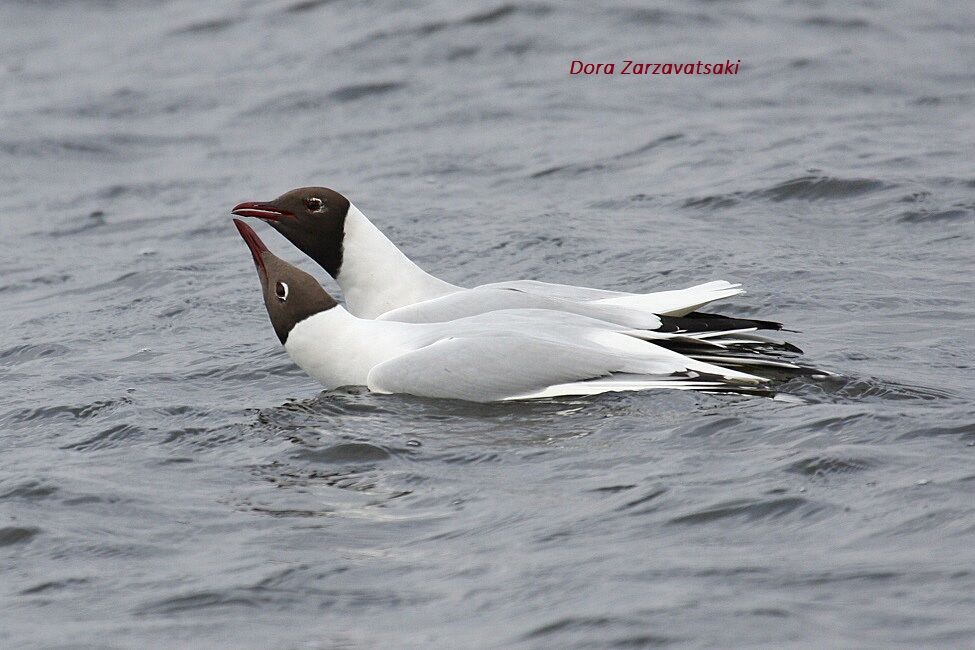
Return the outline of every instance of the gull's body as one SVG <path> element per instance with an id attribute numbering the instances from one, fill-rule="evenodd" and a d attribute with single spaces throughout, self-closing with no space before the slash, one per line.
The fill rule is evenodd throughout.
<path id="1" fill-rule="evenodd" d="M 359 319 L 338 305 L 296 324 L 284 345 L 289 355 L 305 372 L 329 388 L 347 385 L 365 385 L 372 391 L 480 401 L 492 401 L 652 388 L 669 385 L 675 388 L 750 386 L 765 381 L 760 377 L 695 360 L 637 338 L 638 332 L 589 318 L 543 310 L 504 310 L 441 323 L 408 323 Z"/>
<path id="2" fill-rule="evenodd" d="M 361 384 L 376 392 L 460 399 L 481 402 L 660 388 L 695 390 L 753 390 L 766 379 L 725 366 L 694 359 L 646 340 L 683 340 L 686 335 L 649 332 L 576 314 L 543 309 L 499 310 L 444 322 L 414 323 L 357 318 L 338 305 L 311 276 L 272 255 L 249 226 L 235 220 L 255 259 L 271 323 L 292 359 L 306 372 L 327 387 Z"/>
<path id="3" fill-rule="evenodd" d="M 637 325 L 634 319 L 656 315 L 682 316 L 709 302 L 742 293 L 738 285 L 717 281 L 681 290 L 636 294 L 528 280 L 505 281 L 466 288 L 448 283 L 426 272 L 404 254 L 351 203 L 344 221 L 342 264 L 334 277 L 341 288 L 349 311 L 362 318 L 415 322 L 436 322 L 503 309 L 535 308 L 580 313 L 616 322 Z"/>

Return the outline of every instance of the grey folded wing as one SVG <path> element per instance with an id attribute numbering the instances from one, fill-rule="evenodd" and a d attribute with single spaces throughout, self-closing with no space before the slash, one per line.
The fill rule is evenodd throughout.
<path id="1" fill-rule="evenodd" d="M 550 283 L 533 280 L 514 280 L 487 284 L 476 287 L 479 289 L 488 288 L 511 289 L 546 297 L 574 301 L 587 301 L 614 298 L 631 295 L 629 293 L 570 285 Z"/>
<path id="2" fill-rule="evenodd" d="M 367 379 L 368 387 L 375 392 L 404 393 L 429 397 L 460 399 L 481 402 L 494 401 L 539 390 L 552 385 L 606 376 L 622 368 L 627 363 L 618 356 L 593 347 L 549 340 L 518 334 L 505 333 L 492 336 L 446 338 L 377 365 L 370 372 Z"/>
<path id="3" fill-rule="evenodd" d="M 377 319 L 404 322 L 444 322 L 495 311 L 513 309 L 539 309 L 576 314 L 635 329 L 655 330 L 661 326 L 661 320 L 652 313 L 626 306 L 582 302 L 539 294 L 499 285 L 486 285 L 472 289 L 465 289 L 436 298 L 409 305 L 381 314 Z"/>

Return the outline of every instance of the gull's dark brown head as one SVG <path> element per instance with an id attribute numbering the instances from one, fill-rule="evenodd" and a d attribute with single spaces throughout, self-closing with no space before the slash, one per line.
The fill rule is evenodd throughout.
<path id="1" fill-rule="evenodd" d="M 250 250 L 261 284 L 265 303 L 271 322 L 280 341 L 285 343 L 293 327 L 306 318 L 335 307 L 337 303 L 321 286 L 314 277 L 272 254 L 255 232 L 244 222 L 234 218 L 234 224 Z"/>
<path id="2" fill-rule="evenodd" d="M 341 267 L 344 226 L 350 203 L 344 196 L 328 188 L 320 187 L 306 187 L 292 190 L 269 202 L 243 202 L 233 208 L 232 213 L 238 216 L 259 218 L 268 223 L 321 266 L 333 277 L 337 277 Z"/>

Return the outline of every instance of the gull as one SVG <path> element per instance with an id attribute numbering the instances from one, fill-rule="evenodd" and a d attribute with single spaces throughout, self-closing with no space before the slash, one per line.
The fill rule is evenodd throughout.
<path id="1" fill-rule="evenodd" d="M 639 294 L 528 280 L 503 281 L 467 288 L 451 284 L 424 271 L 395 246 L 371 221 L 342 194 L 325 187 L 305 187 L 289 191 L 269 202 L 242 202 L 232 209 L 234 215 L 264 220 L 322 267 L 341 287 L 348 311 L 361 318 L 417 323 L 447 321 L 497 310 L 510 309 L 544 309 L 586 316 L 628 327 L 664 332 L 717 332 L 714 342 L 730 341 L 738 345 L 762 345 L 774 342 L 753 332 L 758 329 L 781 330 L 781 323 L 695 312 L 699 308 L 714 301 L 743 293 L 741 285 L 719 280 L 682 289 Z M 798 348 L 785 344 L 784 348 L 798 353 Z"/>

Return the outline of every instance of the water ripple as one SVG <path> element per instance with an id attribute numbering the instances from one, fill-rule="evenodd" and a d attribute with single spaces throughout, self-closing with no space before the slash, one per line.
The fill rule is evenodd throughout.
<path id="1" fill-rule="evenodd" d="M 742 499 L 725 502 L 670 519 L 669 524 L 694 525 L 717 523 L 727 519 L 740 519 L 747 522 L 751 522 L 769 519 L 779 519 L 786 518 L 802 520 L 818 515 L 829 508 L 826 504 L 819 504 L 802 497 L 781 497 L 770 499 Z"/>
<path id="2" fill-rule="evenodd" d="M 6 381 L 0 419 L 1 645 L 15 647 L 113 646 L 296 647 L 509 647 L 972 646 L 975 410 L 971 406 L 971 260 L 975 178 L 971 171 L 972 74 L 965 57 L 973 29 L 967 4 L 885 2 L 882 10 L 792 2 L 786 11 L 758 11 L 749 3 L 589 5 L 481 0 L 473 4 L 226 0 L 219 2 L 0 2 L 5 100 L 0 106 L 2 214 L 0 373 Z M 809 360 L 840 375 L 775 383 L 795 401 L 654 392 L 488 405 L 373 394 L 359 388 L 323 391 L 288 360 L 267 321 L 250 260 L 229 222 L 229 206 L 300 185 L 327 185 L 344 192 L 425 269 L 452 282 L 476 284 L 520 277 L 631 291 L 660 290 L 720 279 L 744 283 L 749 292 L 719 305 L 730 313 L 786 321 Z M 743 59 L 739 76 L 569 76 L 567 63 L 704 57 Z M 283 238 L 265 228 L 270 248 L 333 284 Z"/>

